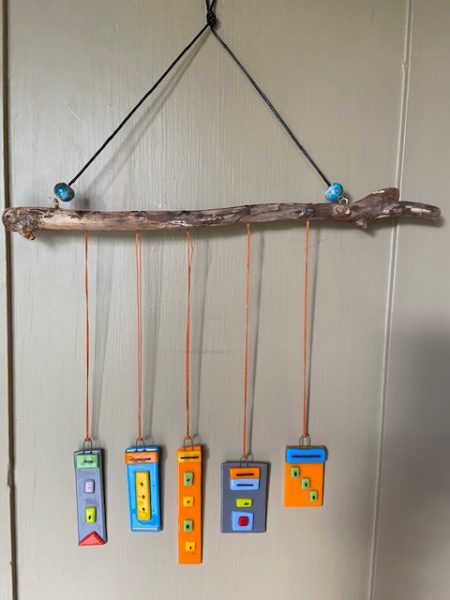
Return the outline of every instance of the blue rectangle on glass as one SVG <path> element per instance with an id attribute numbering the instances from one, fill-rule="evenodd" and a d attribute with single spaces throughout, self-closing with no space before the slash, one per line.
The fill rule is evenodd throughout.
<path id="1" fill-rule="evenodd" d="M 290 447 L 286 449 L 286 461 L 288 464 L 307 463 L 325 463 L 327 456 L 325 448 L 315 447 L 307 448 L 309 447 Z"/>
<path id="2" fill-rule="evenodd" d="M 257 490 L 259 487 L 259 479 L 230 479 L 230 490 Z"/>

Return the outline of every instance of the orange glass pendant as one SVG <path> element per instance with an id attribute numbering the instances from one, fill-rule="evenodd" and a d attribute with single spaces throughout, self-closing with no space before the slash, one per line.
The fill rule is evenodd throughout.
<path id="1" fill-rule="evenodd" d="M 178 472 L 178 563 L 183 564 L 197 564 L 202 563 L 202 445 L 192 445 L 194 446 L 180 448 L 177 452 Z"/>
<path id="2" fill-rule="evenodd" d="M 323 505 L 324 480 L 324 468 L 327 457 L 327 451 L 325 447 L 321 446 L 287 446 L 285 454 L 284 479 L 284 507 L 319 507 Z"/>

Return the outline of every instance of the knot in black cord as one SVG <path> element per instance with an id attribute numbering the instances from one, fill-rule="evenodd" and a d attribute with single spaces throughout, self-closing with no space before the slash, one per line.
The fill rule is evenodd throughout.
<path id="1" fill-rule="evenodd" d="M 214 11 L 212 8 L 208 8 L 206 16 L 206 21 L 208 25 L 212 28 L 214 28 L 217 22 L 217 19 Z"/>

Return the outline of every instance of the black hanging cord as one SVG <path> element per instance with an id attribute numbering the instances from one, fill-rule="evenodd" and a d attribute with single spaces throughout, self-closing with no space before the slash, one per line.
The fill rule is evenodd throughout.
<path id="1" fill-rule="evenodd" d="M 326 184 L 330 186 L 331 182 L 326 176 L 300 141 L 267 96 L 253 78 L 249 72 L 240 61 L 235 54 L 216 31 L 215 26 L 217 22 L 214 7 L 217 0 L 205 0 L 207 12 L 207 23 L 210 27 L 213 35 L 233 60 L 260 96 L 270 109 L 278 121 L 283 127 L 294 143 L 307 159 Z"/>
<path id="2" fill-rule="evenodd" d="M 278 121 L 285 130 L 294 143 L 303 154 L 322 179 L 330 187 L 331 182 L 320 168 L 306 149 L 301 143 L 292 130 L 278 111 L 274 106 L 269 99 L 234 53 L 217 32 L 216 30 L 211 27 L 211 31 L 214 36 L 221 45 L 231 57 L 235 63 L 270 109 Z"/>
<path id="3" fill-rule="evenodd" d="M 133 115 L 145 101 L 157 88 L 182 58 L 192 47 L 203 34 L 211 27 L 208 22 L 192 39 L 167 68 L 154 84 L 131 110 L 111 134 L 80 170 L 70 181 L 68 185 L 71 186 L 87 169 L 102 152 L 129 120 Z"/>
<path id="4" fill-rule="evenodd" d="M 317 164 L 299 140 L 278 111 L 274 106 L 269 99 L 231 49 L 220 36 L 215 29 L 217 23 L 217 19 L 214 11 L 216 0 L 205 0 L 206 8 L 206 23 L 202 29 L 197 33 L 183 50 L 178 55 L 148 91 L 130 111 L 116 128 L 73 178 L 69 182 L 69 186 L 76 182 L 79 178 L 95 160 L 145 101 L 157 88 L 176 65 L 204 33 L 209 29 L 216 39 L 229 55 L 264 101 L 297 147 L 303 154 L 325 183 L 330 186 L 331 182 Z"/>

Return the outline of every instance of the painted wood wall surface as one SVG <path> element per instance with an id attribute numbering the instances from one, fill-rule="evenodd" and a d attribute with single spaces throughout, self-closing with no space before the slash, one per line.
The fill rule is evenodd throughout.
<path id="1" fill-rule="evenodd" d="M 321 511 L 282 508 L 283 446 L 297 442 L 300 427 L 302 280 L 305 239 L 303 226 L 254 227 L 252 287 L 252 448 L 255 458 L 271 462 L 267 534 L 246 536 L 220 535 L 220 462 L 240 456 L 243 356 L 245 237 L 243 228 L 195 233 L 193 300 L 193 421 L 207 449 L 204 524 L 204 563 L 199 568 L 176 565 L 176 449 L 183 439 L 185 269 L 186 245 L 181 233 L 144 235 L 145 433 L 163 447 L 163 532 L 153 535 L 129 534 L 123 449 L 135 440 L 136 359 L 135 350 L 134 245 L 133 235 L 91 235 L 91 274 L 93 430 L 96 442 L 106 450 L 106 483 L 109 544 L 96 550 L 77 548 L 72 453 L 83 439 L 83 252 L 81 235 L 41 234 L 34 243 L 12 236 L 11 282 L 3 268 L 1 284 L 1 475 L 0 597 L 24 600 L 153 598 L 199 600 L 292 598 L 298 596 L 314 600 L 443 600 L 449 585 L 450 462 L 448 455 L 450 334 L 449 235 L 445 220 L 442 225 L 386 224 L 366 233 L 343 227 L 313 226 L 311 256 L 316 265 L 311 388 L 311 430 L 314 442 L 328 445 L 325 506 Z M 220 31 L 332 179 L 343 181 L 355 199 L 382 186 L 401 184 L 404 199 L 437 202 L 447 213 L 446 178 L 448 163 L 450 80 L 448 76 L 450 5 L 444 0 L 323 0 L 319 1 L 219 0 Z M 77 0 L 10 1 L 7 24 L 7 147 L 5 204 L 48 204 L 54 182 L 69 179 L 204 22 L 204 4 L 199 0 Z M 324 186 L 217 43 L 207 36 L 149 105 L 144 108 L 77 185 L 75 206 L 99 209 L 194 208 L 269 201 L 321 201 Z M 10 537 L 8 470 L 14 457 L 13 530 Z M 1 261 L 6 266 L 9 246 L 2 230 Z"/>

